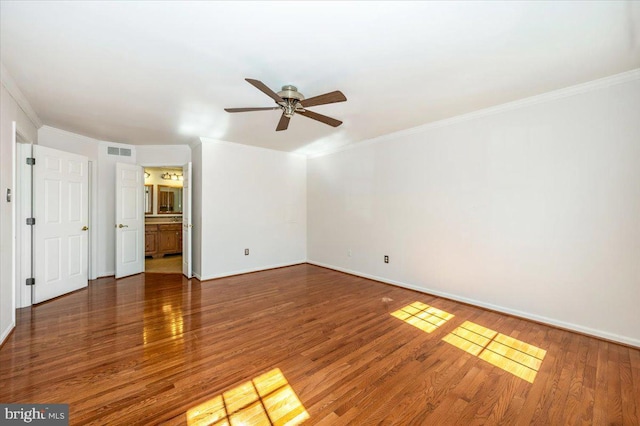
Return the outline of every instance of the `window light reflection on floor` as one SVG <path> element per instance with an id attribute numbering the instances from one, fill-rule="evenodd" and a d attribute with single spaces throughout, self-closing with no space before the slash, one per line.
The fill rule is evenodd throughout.
<path id="1" fill-rule="evenodd" d="M 450 319 L 454 317 L 454 315 L 448 313 L 418 301 L 417 301 L 390 314 L 391 315 L 406 322 L 423 331 L 430 333 L 445 323 Z"/>
<path id="2" fill-rule="evenodd" d="M 188 410 L 186 414 L 188 425 L 243 426 L 299 425 L 310 417 L 306 410 L 280 370 L 276 368 L 268 372 L 240 385 Z"/>
<path id="3" fill-rule="evenodd" d="M 543 360 L 546 354 L 545 350 L 491 330 L 469 321 L 465 322 L 442 339 L 455 346 L 527 381 L 533 383 Z"/>

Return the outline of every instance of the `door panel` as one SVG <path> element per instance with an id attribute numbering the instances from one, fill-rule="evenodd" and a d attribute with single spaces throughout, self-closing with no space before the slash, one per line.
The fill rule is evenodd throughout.
<path id="1" fill-rule="evenodd" d="M 139 257 L 137 252 L 137 248 L 138 232 L 135 230 L 122 230 L 122 258 L 124 263 L 128 265 L 139 261 Z"/>
<path id="2" fill-rule="evenodd" d="M 144 197 L 144 180 L 142 167 L 136 165 L 121 163 L 116 163 L 116 180 L 115 184 L 116 190 L 116 222 L 115 226 L 116 238 L 116 278 L 137 274 L 144 271 L 144 209 L 143 205 Z"/>
<path id="3" fill-rule="evenodd" d="M 61 276 L 61 239 L 57 237 L 46 239 L 44 243 L 45 247 L 44 255 L 44 259 L 46 262 L 44 278 L 45 278 L 45 283 L 50 284 L 60 280 Z"/>
<path id="4" fill-rule="evenodd" d="M 82 200 L 82 185 L 78 182 L 69 182 L 68 185 L 69 196 L 68 203 L 69 206 L 68 211 L 69 216 L 68 217 L 69 222 L 73 222 L 77 224 L 82 223 L 82 209 L 80 204 Z"/>
<path id="5" fill-rule="evenodd" d="M 33 154 L 37 161 L 33 168 L 33 213 L 37 223 L 33 227 L 34 243 L 33 249 L 34 253 L 33 261 L 35 284 L 33 294 L 33 303 L 38 303 L 87 286 L 88 238 L 86 228 L 88 221 L 88 161 L 86 157 L 41 146 L 33 145 Z"/>
<path id="6" fill-rule="evenodd" d="M 122 189 L 122 194 L 123 198 L 122 207 L 122 220 L 136 220 L 138 215 L 137 190 L 137 188 L 133 187 L 126 187 Z"/>
<path id="7" fill-rule="evenodd" d="M 61 184 L 60 180 L 46 179 L 44 181 L 45 200 L 44 211 L 44 217 L 47 224 L 60 224 L 61 214 L 60 216 L 62 192 L 61 194 Z"/>
<path id="8" fill-rule="evenodd" d="M 79 236 L 71 236 L 68 241 L 69 247 L 69 264 L 68 268 L 69 272 L 69 276 L 72 277 L 82 274 L 82 262 L 80 261 L 83 248 L 82 245 L 82 238 Z"/>

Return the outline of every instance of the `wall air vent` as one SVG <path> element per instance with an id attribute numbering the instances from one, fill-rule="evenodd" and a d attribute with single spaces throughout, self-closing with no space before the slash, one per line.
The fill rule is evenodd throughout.
<path id="1" fill-rule="evenodd" d="M 131 157 L 131 149 L 125 148 L 112 147 L 108 147 L 108 155 L 113 155 Z"/>

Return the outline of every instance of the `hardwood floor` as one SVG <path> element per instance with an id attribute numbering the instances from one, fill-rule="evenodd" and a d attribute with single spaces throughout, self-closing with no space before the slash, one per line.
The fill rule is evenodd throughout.
<path id="1" fill-rule="evenodd" d="M 173 275 L 144 274 L 120 280 L 102 279 L 92 282 L 88 289 L 19 312 L 15 331 L 0 350 L 1 403 L 69 403 L 71 424 L 209 424 L 212 420 L 273 424 L 296 423 L 333 425 L 390 424 L 410 425 L 471 424 L 604 425 L 617 424 L 640 425 L 640 350 L 622 346 L 447 300 L 310 265 L 297 266 L 204 282 Z M 487 361 L 481 351 L 500 352 L 489 347 L 510 337 L 518 340 L 504 351 L 519 356 L 528 350 L 543 358 L 531 383 Z M 467 321 L 493 340 L 473 355 L 443 339 Z M 433 309 L 429 315 L 405 307 L 419 301 Z M 454 316 L 443 322 L 437 310 Z M 423 325 L 422 320 L 440 323 L 435 327 Z"/>

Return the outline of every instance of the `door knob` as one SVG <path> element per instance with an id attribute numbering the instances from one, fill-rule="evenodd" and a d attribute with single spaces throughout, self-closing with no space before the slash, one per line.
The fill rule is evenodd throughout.
<path id="1" fill-rule="evenodd" d="M 127 225 L 119 224 L 118 227 L 119 228 L 124 228 L 129 226 Z"/>
<path id="2" fill-rule="evenodd" d="M 89 229 L 88 226 L 83 226 L 82 231 L 87 231 Z"/>

